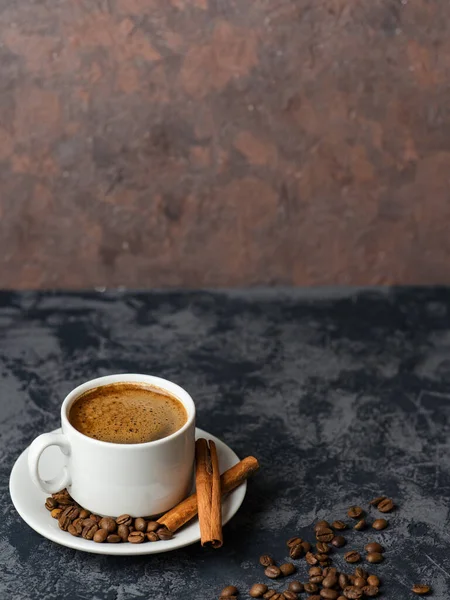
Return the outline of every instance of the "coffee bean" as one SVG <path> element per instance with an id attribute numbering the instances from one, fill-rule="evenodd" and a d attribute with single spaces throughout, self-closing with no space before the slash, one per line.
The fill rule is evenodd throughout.
<path id="1" fill-rule="evenodd" d="M 292 591 L 290 590 L 285 590 L 282 595 L 282 596 L 284 599 L 285 600 L 296 600 L 298 599 L 298 595 Z"/>
<path id="2" fill-rule="evenodd" d="M 365 519 L 362 519 L 358 521 L 353 528 L 355 530 L 360 531 L 366 528 L 367 524 L 367 523 Z"/>
<path id="3" fill-rule="evenodd" d="M 147 524 L 145 520 L 141 517 L 137 518 L 136 517 L 134 524 L 135 530 L 138 531 L 145 532 L 147 527 Z"/>
<path id="4" fill-rule="evenodd" d="M 89 517 L 90 520 L 93 521 L 98 524 L 100 522 L 101 518 L 100 516 L 94 514 L 90 514 Z"/>
<path id="5" fill-rule="evenodd" d="M 313 577 L 323 575 L 322 568 L 318 566 L 313 566 L 309 568 L 308 573 L 309 577 Z"/>
<path id="6" fill-rule="evenodd" d="M 339 576 L 338 580 L 340 588 L 343 590 L 347 587 L 349 586 L 349 579 L 347 575 L 343 573 L 342 572 Z"/>
<path id="7" fill-rule="evenodd" d="M 289 548 L 290 548 L 298 544 L 301 544 L 303 540 L 299 537 L 295 536 L 290 538 L 289 538 L 286 543 Z"/>
<path id="8" fill-rule="evenodd" d="M 333 588 L 338 584 L 338 580 L 336 576 L 334 575 L 329 575 L 323 580 L 322 584 L 324 588 Z"/>
<path id="9" fill-rule="evenodd" d="M 85 509 L 81 509 L 80 512 L 79 517 L 84 520 L 85 519 L 89 517 L 89 511 Z"/>
<path id="10" fill-rule="evenodd" d="M 75 537 L 79 537 L 81 535 L 83 527 L 82 524 L 82 520 L 78 518 L 77 518 L 68 526 L 67 531 L 72 535 Z"/>
<path id="11" fill-rule="evenodd" d="M 59 526 L 63 531 L 67 531 L 68 527 L 72 522 L 74 520 L 78 517 L 79 511 L 77 507 L 73 505 L 68 505 L 59 516 L 58 521 Z"/>
<path id="12" fill-rule="evenodd" d="M 260 557 L 259 561 L 262 566 L 267 567 L 275 564 L 275 562 L 273 558 L 270 555 L 266 554 Z"/>
<path id="13" fill-rule="evenodd" d="M 357 600 L 363 596 L 363 593 L 361 589 L 354 586 L 350 586 L 350 587 L 345 588 L 344 593 L 345 598 L 349 599 L 350 600 Z"/>
<path id="14" fill-rule="evenodd" d="M 238 590 L 235 586 L 231 585 L 226 587 L 225 587 L 220 594 L 221 597 L 226 597 L 237 596 L 238 594 Z"/>
<path id="15" fill-rule="evenodd" d="M 320 591 L 320 597 L 325 599 L 326 600 L 335 600 L 338 598 L 339 594 L 336 590 L 332 589 L 324 588 Z"/>
<path id="16" fill-rule="evenodd" d="M 362 516 L 364 511 L 361 507 L 357 506 L 352 506 L 348 509 L 347 513 L 349 517 L 354 519 L 358 519 Z"/>
<path id="17" fill-rule="evenodd" d="M 264 599 L 267 600 L 271 599 L 272 600 L 276 593 L 276 591 L 272 589 L 269 589 L 263 596 Z"/>
<path id="18" fill-rule="evenodd" d="M 107 542 L 110 543 L 118 543 L 122 541 L 121 537 L 119 535 L 112 533 L 107 536 Z"/>
<path id="19" fill-rule="evenodd" d="M 279 568 L 283 576 L 289 576 L 291 575 L 296 571 L 296 567 L 291 563 L 285 563 L 279 566 Z"/>
<path id="20" fill-rule="evenodd" d="M 345 537 L 344 537 L 340 535 L 333 537 L 333 539 L 331 540 L 331 544 L 335 547 L 339 548 L 345 546 L 347 542 Z"/>
<path id="21" fill-rule="evenodd" d="M 159 541 L 160 537 L 159 539 L 157 532 L 152 531 L 154 532 L 149 532 L 145 534 L 147 538 L 148 541 L 153 542 Z"/>
<path id="22" fill-rule="evenodd" d="M 388 521 L 384 519 L 377 519 L 373 522 L 372 527 L 373 529 L 378 530 L 384 530 L 388 525 Z"/>
<path id="23" fill-rule="evenodd" d="M 337 600 L 346 600 L 345 596 L 341 596 L 343 595 L 339 596 Z"/>
<path id="24" fill-rule="evenodd" d="M 386 499 L 386 496 L 380 496 L 371 500 L 369 504 L 373 506 L 378 506 L 379 503 Z"/>
<path id="25" fill-rule="evenodd" d="M 318 529 L 328 528 L 330 527 L 329 523 L 325 520 L 321 520 L 314 525 L 314 529 L 315 533 Z"/>
<path id="26" fill-rule="evenodd" d="M 339 520 L 337 520 L 332 523 L 331 527 L 336 530 L 344 530 L 348 527 L 347 526 L 343 521 Z"/>
<path id="27" fill-rule="evenodd" d="M 304 587 L 302 583 L 298 581 L 292 581 L 287 588 L 295 593 L 301 593 L 304 591 Z"/>
<path id="28" fill-rule="evenodd" d="M 319 589 L 318 585 L 310 582 L 304 584 L 304 591 L 311 594 L 317 592 Z"/>
<path id="29" fill-rule="evenodd" d="M 220 596 L 219 599 L 220 600 L 237 600 L 237 596 L 233 596 L 225 597 Z"/>
<path id="30" fill-rule="evenodd" d="M 383 555 L 381 553 L 377 552 L 371 552 L 366 556 L 366 560 L 370 563 L 379 563 L 383 561 L 384 559 Z"/>
<path id="31" fill-rule="evenodd" d="M 163 527 L 163 528 L 158 529 L 157 534 L 160 540 L 164 541 L 169 540 L 173 538 L 173 534 L 167 527 Z"/>
<path id="32" fill-rule="evenodd" d="M 321 600 L 321 597 L 318 595 L 313 595 L 308 597 L 308 600 Z"/>
<path id="33" fill-rule="evenodd" d="M 129 534 L 130 534 L 129 528 L 126 524 L 122 524 L 118 526 L 117 530 L 117 534 L 121 537 L 122 541 L 123 542 L 127 542 Z"/>
<path id="34" fill-rule="evenodd" d="M 74 501 L 69 494 L 66 489 L 62 490 L 62 491 L 52 494 L 52 496 L 57 502 L 60 506 L 66 506 L 72 504 L 74 504 Z"/>
<path id="35" fill-rule="evenodd" d="M 310 552 L 307 552 L 305 558 L 305 559 L 308 564 L 313 566 L 318 564 L 319 561 L 318 560 L 314 554 Z"/>
<path id="36" fill-rule="evenodd" d="M 375 552 L 381 553 L 384 552 L 384 549 L 379 543 L 375 542 L 370 542 L 372 543 L 368 543 L 365 547 L 365 549 L 368 553 Z"/>
<path id="37" fill-rule="evenodd" d="M 139 531 L 134 531 L 129 534 L 128 538 L 128 542 L 133 543 L 135 544 L 144 542 L 145 536 L 143 532 Z"/>
<path id="38" fill-rule="evenodd" d="M 298 559 L 299 558 L 303 555 L 304 551 L 303 546 L 300 542 L 299 544 L 290 547 L 289 552 L 289 554 L 290 558 L 294 559 Z"/>
<path id="39" fill-rule="evenodd" d="M 338 575 L 337 568 L 333 567 L 327 567 L 323 569 L 323 573 L 324 577 L 329 577 L 327 576 L 332 575 L 338 577 Z"/>
<path id="40" fill-rule="evenodd" d="M 93 540 L 94 542 L 101 543 L 105 542 L 107 537 L 108 537 L 108 533 L 107 530 L 103 529 L 99 529 L 94 533 Z"/>
<path id="41" fill-rule="evenodd" d="M 412 588 L 412 592 L 419 595 L 423 595 L 427 594 L 431 591 L 431 587 L 429 585 L 423 584 L 415 584 Z"/>
<path id="42" fill-rule="evenodd" d="M 355 577 L 358 577 L 366 579 L 368 575 L 366 571 L 361 567 L 356 567 L 354 573 Z"/>
<path id="43" fill-rule="evenodd" d="M 258 583 L 257 583 L 253 585 L 249 591 L 249 595 L 253 598 L 258 598 L 262 596 L 266 593 L 268 589 L 267 585 Z"/>
<path id="44" fill-rule="evenodd" d="M 333 539 L 334 535 L 334 532 L 329 528 L 321 528 L 316 530 L 316 540 L 320 542 L 329 542 Z"/>
<path id="45" fill-rule="evenodd" d="M 149 521 L 147 524 L 147 530 L 146 528 L 147 533 L 152 532 L 156 532 L 160 527 L 161 529 L 161 524 L 156 521 Z"/>
<path id="46" fill-rule="evenodd" d="M 52 510 L 51 513 L 52 518 L 57 519 L 58 519 L 61 513 L 62 513 L 62 509 L 60 508 L 56 508 Z"/>
<path id="47" fill-rule="evenodd" d="M 311 544 L 309 542 L 305 541 L 303 541 L 302 544 L 303 549 L 305 553 L 309 552 L 311 549 Z"/>
<path id="48" fill-rule="evenodd" d="M 344 555 L 344 557 L 345 561 L 349 563 L 355 563 L 360 561 L 361 557 L 359 553 L 353 550 L 348 552 Z"/>
<path id="49" fill-rule="evenodd" d="M 353 586 L 356 578 L 355 575 L 350 574 L 348 575 L 349 581 L 349 585 Z"/>
<path id="50" fill-rule="evenodd" d="M 390 499 L 383 499 L 377 506 L 377 510 L 378 510 L 383 513 L 391 512 L 394 508 L 395 506 L 392 500 Z"/>
<path id="51" fill-rule="evenodd" d="M 316 545 L 316 549 L 318 553 L 329 553 L 331 549 L 326 542 L 317 542 Z"/>
<path id="52" fill-rule="evenodd" d="M 272 595 L 272 600 L 283 600 L 283 597 L 281 593 L 277 593 L 277 591 L 273 597 Z"/>
<path id="53" fill-rule="evenodd" d="M 310 576 L 309 580 L 311 583 L 320 584 L 324 581 L 325 577 L 322 575 L 319 575 L 315 576 Z"/>
<path id="54" fill-rule="evenodd" d="M 368 585 L 362 588 L 363 594 L 367 597 L 374 597 L 378 595 L 379 591 L 378 587 L 376 586 Z"/>
<path id="55" fill-rule="evenodd" d="M 367 585 L 367 581 L 365 578 L 356 576 L 354 584 L 357 587 L 362 588 L 366 586 Z"/>
<path id="56" fill-rule="evenodd" d="M 379 587 L 380 583 L 380 582 L 379 578 L 375 575 L 370 575 L 367 577 L 367 581 L 370 586 Z"/>
<path id="57" fill-rule="evenodd" d="M 265 572 L 264 570 L 265 575 L 271 579 L 273 579 L 277 578 L 281 575 L 281 571 L 278 567 L 274 565 L 269 565 L 271 566 L 266 567 Z"/>
<path id="58" fill-rule="evenodd" d="M 104 517 L 98 522 L 99 528 L 107 530 L 108 533 L 112 533 L 116 531 L 117 525 L 115 520 L 109 517 Z"/>
<path id="59" fill-rule="evenodd" d="M 48 497 L 46 500 L 45 505 L 46 509 L 50 511 L 54 510 L 53 509 L 58 507 L 58 502 L 52 497 Z"/>
<path id="60" fill-rule="evenodd" d="M 83 525 L 82 536 L 85 539 L 92 540 L 96 532 L 99 529 L 97 523 L 96 523 L 90 519 L 83 521 Z"/>
<path id="61" fill-rule="evenodd" d="M 324 563 L 328 563 L 330 559 L 331 558 L 327 555 L 329 554 L 322 553 L 318 553 L 316 554 L 316 558 L 321 564 Z"/>
<path id="62" fill-rule="evenodd" d="M 127 514 L 123 514 L 116 518 L 116 521 L 117 525 L 125 525 L 129 526 L 131 525 L 133 520 L 131 516 Z"/>

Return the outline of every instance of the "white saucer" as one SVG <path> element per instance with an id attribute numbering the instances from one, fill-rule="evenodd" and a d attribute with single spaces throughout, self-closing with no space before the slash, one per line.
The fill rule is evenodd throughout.
<path id="1" fill-rule="evenodd" d="M 137 544 L 125 543 L 115 544 L 99 543 L 75 537 L 59 529 L 57 521 L 51 517 L 44 505 L 47 495 L 35 486 L 29 476 L 27 460 L 28 447 L 18 458 L 11 472 L 10 481 L 10 494 L 14 505 L 19 514 L 28 525 L 43 536 L 57 543 L 74 549 L 92 553 L 114 555 L 138 555 L 153 554 L 171 551 L 200 541 L 199 520 L 195 519 L 176 532 L 171 540 Z M 50 479 L 58 473 L 64 463 L 64 457 L 58 448 L 53 446 L 46 449 L 41 457 L 40 466 L 40 475 L 45 479 Z M 239 461 L 237 455 L 223 442 L 203 430 L 196 428 L 196 437 L 203 437 L 215 441 L 218 453 L 220 472 L 225 471 Z M 222 504 L 222 512 L 223 524 L 227 523 L 235 514 L 244 500 L 247 486 L 245 481 L 241 486 L 229 494 Z"/>

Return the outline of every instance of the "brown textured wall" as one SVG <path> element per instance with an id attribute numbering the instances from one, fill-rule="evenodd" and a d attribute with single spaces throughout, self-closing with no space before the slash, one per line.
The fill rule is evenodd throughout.
<path id="1" fill-rule="evenodd" d="M 0 6 L 0 287 L 179 286 L 215 286 L 257 284 L 293 284 L 450 282 L 450 2 L 444 0 L 79 0 L 4 0 Z"/>

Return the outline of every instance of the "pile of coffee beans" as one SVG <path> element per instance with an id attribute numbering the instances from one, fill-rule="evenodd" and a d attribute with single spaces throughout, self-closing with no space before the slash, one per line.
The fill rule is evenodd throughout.
<path id="1" fill-rule="evenodd" d="M 167 528 L 156 521 L 150 520 L 140 517 L 134 518 L 126 514 L 120 516 L 115 519 L 111 517 L 103 517 L 91 513 L 77 504 L 65 488 L 46 499 L 45 506 L 53 518 L 57 519 L 60 529 L 67 532 L 76 537 L 81 537 L 88 540 L 92 540 L 97 543 L 118 543 L 127 542 L 135 544 L 171 539 L 174 535 Z"/>
<path id="2" fill-rule="evenodd" d="M 351 506 L 347 512 L 348 517 L 354 520 L 351 524 L 338 519 L 330 523 L 324 520 L 318 522 L 313 527 L 315 542 L 311 543 L 295 535 L 286 541 L 290 558 L 295 561 L 304 558 L 308 566 L 308 581 L 303 583 L 297 580 L 291 581 L 280 590 L 273 589 L 268 583 L 254 583 L 248 593 L 251 598 L 263 598 L 263 600 L 297 600 L 300 594 L 308 594 L 308 600 L 357 600 L 379 596 L 381 583 L 380 578 L 360 566 L 356 567 L 352 573 L 345 573 L 332 566 L 332 553 L 346 545 L 347 541 L 342 532 L 350 527 L 354 530 L 361 531 L 370 529 L 374 532 L 384 530 L 389 524 L 385 518 L 376 519 L 370 523 L 364 510 L 359 506 Z M 384 560 L 384 547 L 376 541 L 370 540 L 364 547 L 365 557 L 356 549 L 345 551 L 343 558 L 349 564 L 359 563 L 363 560 L 370 564 L 378 564 Z M 259 559 L 259 563 L 264 569 L 264 575 L 270 580 L 277 580 L 294 574 L 298 569 L 291 561 L 278 565 L 270 554 L 264 554 Z M 369 503 L 382 513 L 388 513 L 395 509 L 394 501 L 381 495 Z M 228 586 L 220 592 L 219 600 L 236 600 L 239 593 L 235 586 Z M 431 592 L 430 586 L 423 584 L 415 584 L 411 590 L 414 594 L 423 595 Z"/>

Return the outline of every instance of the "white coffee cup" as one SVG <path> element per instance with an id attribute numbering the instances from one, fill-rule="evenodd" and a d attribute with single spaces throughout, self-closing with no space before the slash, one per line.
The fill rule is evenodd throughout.
<path id="1" fill-rule="evenodd" d="M 156 515 L 168 510 L 179 502 L 189 493 L 192 483 L 195 446 L 195 405 L 190 395 L 178 385 L 162 378 L 138 374 L 120 374 L 97 378 L 80 385 L 68 394 L 61 407 L 61 417 L 62 433 L 44 433 L 34 440 L 29 448 L 28 462 L 31 478 L 40 489 L 49 494 L 66 488 L 77 503 L 94 513 L 116 517 L 122 514 L 129 514 L 134 517 Z M 183 405 L 187 413 L 187 422 L 173 434 L 159 440 L 134 444 L 120 444 L 101 441 L 89 437 L 76 430 L 70 423 L 68 417 L 70 407 L 79 396 L 90 389 L 119 382 L 132 382 L 153 386 L 178 399 Z M 52 445 L 58 446 L 67 458 L 61 474 L 49 481 L 42 480 L 39 474 L 39 460 L 43 450 Z"/>

